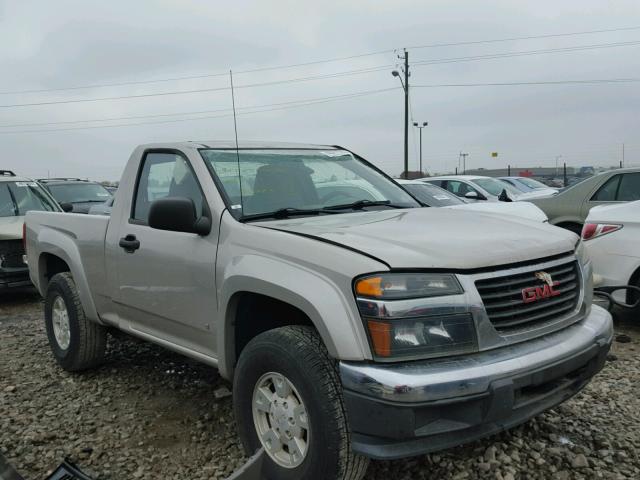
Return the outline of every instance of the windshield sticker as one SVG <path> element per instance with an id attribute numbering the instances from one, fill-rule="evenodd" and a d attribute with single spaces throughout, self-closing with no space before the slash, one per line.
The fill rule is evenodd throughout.
<path id="1" fill-rule="evenodd" d="M 110 194 L 108 193 L 97 193 L 97 196 L 100 197 L 110 197 Z"/>
<path id="2" fill-rule="evenodd" d="M 241 209 L 242 207 L 242 205 L 238 204 L 234 204 L 236 205 L 232 205 L 229 207 L 233 210 Z"/>
<path id="3" fill-rule="evenodd" d="M 447 195 L 437 194 L 439 195 L 434 195 L 434 198 L 438 200 L 447 200 L 451 197 L 445 196 Z"/>
<path id="4" fill-rule="evenodd" d="M 18 187 L 36 187 L 38 186 L 36 182 L 15 182 L 15 185 Z"/>

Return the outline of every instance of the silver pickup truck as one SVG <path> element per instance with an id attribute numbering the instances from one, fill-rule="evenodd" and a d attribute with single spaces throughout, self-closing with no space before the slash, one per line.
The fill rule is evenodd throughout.
<path id="1" fill-rule="evenodd" d="M 477 439 L 521 423 L 575 395 L 602 368 L 613 336 L 610 313 L 592 304 L 592 267 L 575 234 L 543 223 L 479 212 L 424 207 L 382 172 L 349 150 L 333 146 L 261 143 L 187 142 L 140 146 L 134 151 L 124 172 L 110 217 L 59 213 L 29 212 L 26 218 L 25 238 L 31 277 L 45 299 L 44 318 L 53 355 L 63 369 L 79 372 L 102 362 L 109 329 L 117 329 L 217 367 L 221 375 L 233 382 L 233 399 L 239 434 L 248 454 L 265 448 L 268 479 L 357 479 L 363 476 L 369 459 L 392 459 L 422 454 Z"/>

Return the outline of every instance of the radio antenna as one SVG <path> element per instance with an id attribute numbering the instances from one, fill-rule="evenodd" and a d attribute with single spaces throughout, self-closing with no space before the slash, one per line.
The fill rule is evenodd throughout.
<path id="1" fill-rule="evenodd" d="M 237 124 L 236 115 L 235 100 L 233 79 L 232 70 L 230 70 L 230 81 L 231 87 L 232 105 L 233 111 L 234 129 L 235 137 L 236 153 L 238 173 L 240 196 L 240 207 L 243 212 L 244 206 L 243 202 L 242 185 L 242 178 L 240 165 L 239 148 L 238 139 Z"/>

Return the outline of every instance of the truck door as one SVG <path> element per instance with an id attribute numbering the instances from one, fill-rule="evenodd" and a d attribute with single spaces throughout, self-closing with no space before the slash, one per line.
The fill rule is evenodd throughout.
<path id="1" fill-rule="evenodd" d="M 130 210 L 121 220 L 114 250 L 117 268 L 118 288 L 116 300 L 121 318 L 128 322 L 132 329 L 158 338 L 165 342 L 210 356 L 215 356 L 215 332 L 213 328 L 216 312 L 215 267 L 217 239 L 217 228 L 205 237 L 197 234 L 153 229 L 148 226 L 148 216 L 151 203 L 155 200 L 166 197 L 185 197 L 193 200 L 197 213 L 208 212 L 201 186 L 187 157 L 183 153 L 161 151 L 145 153 L 139 167 Z"/>

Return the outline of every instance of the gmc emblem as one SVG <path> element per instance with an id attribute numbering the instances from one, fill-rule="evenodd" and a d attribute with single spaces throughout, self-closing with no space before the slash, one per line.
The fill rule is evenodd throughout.
<path id="1" fill-rule="evenodd" d="M 522 296 L 524 304 L 535 302 L 542 299 L 549 298 L 560 295 L 562 293 L 554 289 L 561 283 L 557 281 L 554 282 L 549 274 L 545 272 L 536 272 L 535 276 L 538 279 L 545 282 L 545 286 L 535 286 L 522 289 Z"/>

